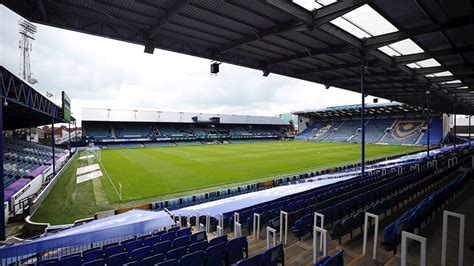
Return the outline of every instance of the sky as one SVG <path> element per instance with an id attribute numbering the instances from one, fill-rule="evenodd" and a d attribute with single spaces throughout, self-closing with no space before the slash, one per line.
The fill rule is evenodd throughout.
<path id="1" fill-rule="evenodd" d="M 273 74 L 263 78 L 262 72 L 228 64 L 221 64 L 219 75 L 209 75 L 209 60 L 156 49 L 153 55 L 144 53 L 142 46 L 41 25 L 37 25 L 38 29 L 31 54 L 31 67 L 34 78 L 40 81 L 32 87 L 44 94 L 48 92 L 53 94 L 53 100 L 59 104 L 62 89 L 71 97 L 73 116 L 80 120 L 80 107 L 116 108 L 125 109 L 202 112 L 273 116 L 277 114 L 310 109 L 318 109 L 336 105 L 356 104 L 360 102 L 360 94 L 335 88 L 327 89 L 322 85 Z M 18 24 L 21 17 L 0 4 L 0 63 L 15 74 L 19 73 L 20 58 Z M 373 102 L 369 96 L 366 102 Z"/>

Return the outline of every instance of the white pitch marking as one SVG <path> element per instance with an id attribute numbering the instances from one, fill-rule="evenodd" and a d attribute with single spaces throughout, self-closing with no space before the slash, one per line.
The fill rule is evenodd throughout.
<path id="1" fill-rule="evenodd" d="M 78 184 L 95 178 L 99 177 L 103 175 L 101 171 L 97 171 L 82 175 L 78 176 L 77 175 L 77 179 L 76 183 Z"/>

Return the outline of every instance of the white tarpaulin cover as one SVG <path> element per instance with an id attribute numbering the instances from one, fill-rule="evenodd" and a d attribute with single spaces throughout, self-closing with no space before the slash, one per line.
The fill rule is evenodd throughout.
<path id="1" fill-rule="evenodd" d="M 89 172 L 95 171 L 100 169 L 100 166 L 97 164 L 92 164 L 94 165 L 84 166 L 86 167 L 81 167 L 77 169 L 77 175 L 79 175 Z"/>
<path id="2" fill-rule="evenodd" d="M 201 215 L 205 215 L 209 214 L 213 217 L 218 218 L 218 215 L 231 212 L 252 206 L 271 201 L 291 195 L 306 191 L 334 183 L 346 180 L 355 177 L 359 173 L 354 173 L 346 176 L 337 178 L 320 180 L 316 180 L 312 182 L 308 182 L 291 185 L 276 187 L 260 191 L 253 192 L 209 202 L 172 211 L 175 215 L 186 216 L 191 216 L 196 215 L 197 211 Z M 321 176 L 316 177 L 324 179 L 325 175 Z M 310 178 L 309 180 L 317 178 Z"/>
<path id="3" fill-rule="evenodd" d="M 140 210 L 132 210 L 125 213 L 97 220 L 75 227 L 70 228 L 51 235 L 41 237 L 30 242 L 18 244 L 0 248 L 0 258 L 8 258 L 41 252 L 63 247 L 73 246 L 93 243 L 105 240 L 118 238 L 132 235 L 148 233 L 174 224 L 170 216 L 165 211 L 156 212 Z"/>
<path id="4" fill-rule="evenodd" d="M 101 171 L 99 170 L 97 171 L 86 174 L 78 176 L 77 177 L 77 184 L 90 180 L 95 179 L 93 178 L 101 177 L 103 175 Z"/>

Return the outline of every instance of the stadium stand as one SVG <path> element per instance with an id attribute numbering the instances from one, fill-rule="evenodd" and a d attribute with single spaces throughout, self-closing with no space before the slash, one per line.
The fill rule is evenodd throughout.
<path id="1" fill-rule="evenodd" d="M 52 159 L 52 148 L 44 145 L 10 138 L 4 138 L 4 173 L 5 177 L 4 182 L 5 187 L 7 187 L 18 179 L 24 177 L 28 177 L 31 172 L 43 165 L 45 165 Z M 59 154 L 65 152 L 62 148 L 55 151 Z"/>
<path id="2" fill-rule="evenodd" d="M 423 118 L 423 113 L 416 109 L 407 109 L 406 105 L 394 104 L 381 104 L 370 107 L 365 125 L 365 139 L 366 143 L 393 144 L 418 145 L 416 144 L 426 145 L 427 141 L 426 126 L 426 118 Z M 331 107 L 326 109 L 304 112 L 294 112 L 300 116 L 300 124 L 304 129 L 294 138 L 297 140 L 302 140 L 322 142 L 344 142 L 361 143 L 361 126 L 359 117 L 354 115 L 359 111 L 358 106 L 342 106 L 340 107 Z M 443 119 L 441 115 L 437 114 L 430 119 L 430 141 L 431 145 L 440 145 L 444 139 Z M 314 121 L 306 127 L 302 121 L 309 121 Z M 383 113 L 381 117 L 370 115 L 375 113 Z M 339 120 L 326 120 L 332 116 Z M 399 114 L 403 111 L 403 117 Z"/>
<path id="3" fill-rule="evenodd" d="M 162 118 L 155 118 L 155 112 L 126 110 L 107 110 L 107 117 L 102 117 L 104 113 L 103 109 L 83 108 L 83 134 L 87 141 L 109 148 L 174 146 L 175 145 L 194 145 L 214 140 L 219 141 L 237 140 L 241 139 L 250 140 L 275 140 L 286 137 L 288 123 L 276 117 L 267 117 L 232 115 L 180 113 L 166 112 L 161 112 Z M 129 118 L 128 111 L 143 117 L 139 123 Z M 109 117 L 116 113 L 120 114 L 115 117 L 116 121 L 108 121 Z M 150 143 L 164 143 L 154 145 Z"/>
<path id="4" fill-rule="evenodd" d="M 58 172 L 70 156 L 70 151 L 56 147 L 54 157 L 52 147 L 22 140 L 15 132 L 28 128 L 32 128 L 51 124 L 52 116 L 57 123 L 65 122 L 60 113 L 64 112 L 62 107 L 57 106 L 27 83 L 0 65 L 0 88 L 3 92 L 2 96 L 3 106 L 2 120 L 4 132 L 2 132 L 2 142 L 3 154 L 2 161 L 4 173 L 2 184 L 4 188 L 3 194 L 5 218 L 23 215 L 28 212 L 31 203 L 53 176 L 53 167 Z"/>
<path id="5" fill-rule="evenodd" d="M 395 122 L 394 127 L 380 139 L 379 143 L 396 144 L 417 144 L 418 139 L 422 134 L 422 128 L 425 122 L 426 121 L 420 120 L 410 120 L 400 119 Z"/>

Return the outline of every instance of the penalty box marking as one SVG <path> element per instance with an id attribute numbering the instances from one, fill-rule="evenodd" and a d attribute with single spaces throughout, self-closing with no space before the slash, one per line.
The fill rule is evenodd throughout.
<path id="1" fill-rule="evenodd" d="M 78 184 L 86 181 L 91 180 L 95 178 L 103 176 L 102 171 L 98 170 L 100 171 L 97 171 L 82 175 L 78 176 L 77 175 L 77 179 L 76 183 Z"/>
<path id="2" fill-rule="evenodd" d="M 78 168 L 76 174 L 79 175 L 86 173 L 95 171 L 100 169 L 100 168 L 99 164 L 94 164 L 92 165 L 91 165 L 83 167 Z"/>

